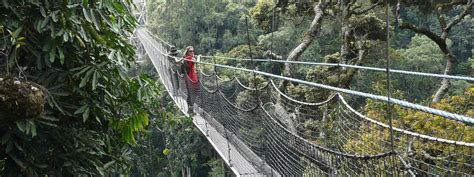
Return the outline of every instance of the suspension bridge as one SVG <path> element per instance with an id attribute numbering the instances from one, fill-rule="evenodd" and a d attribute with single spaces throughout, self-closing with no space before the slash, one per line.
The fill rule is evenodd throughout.
<path id="1" fill-rule="evenodd" d="M 144 29 L 137 29 L 136 35 L 156 69 L 168 93 L 183 113 L 187 115 L 189 109 L 193 109 L 196 114 L 192 116 L 195 124 L 237 176 L 373 176 L 469 176 L 474 175 L 473 143 L 432 136 L 393 126 L 365 115 L 349 101 L 358 97 L 384 103 L 389 103 L 405 108 L 409 111 L 417 111 L 470 125 L 474 122 L 474 118 L 464 116 L 396 99 L 306 81 L 273 74 L 257 70 L 206 62 L 206 58 L 211 60 L 215 57 L 201 56 L 202 61 L 192 61 L 201 66 L 210 66 L 212 69 L 206 71 L 205 67 L 198 67 L 198 81 L 194 82 L 188 78 L 186 74 L 180 73 L 174 57 L 168 54 L 171 45 Z M 324 90 L 330 90 L 327 100 L 316 103 L 303 102 L 290 97 L 278 89 L 276 80 L 285 80 Z M 395 73 L 473 81 L 473 77 L 452 76 L 397 70 L 391 70 Z M 264 76 L 265 80 L 250 86 L 239 79 L 238 74 L 250 76 L 254 74 Z M 309 136 L 303 120 L 313 120 L 320 127 L 315 127 Z M 375 71 L 386 71 L 381 68 L 348 65 L 342 66 Z M 233 77 L 221 77 L 217 70 L 228 70 L 233 72 Z M 188 106 L 186 101 L 187 97 L 192 98 L 193 107 Z M 340 64 L 320 63 L 310 64 L 331 66 Z M 389 135 L 394 136 L 392 142 Z"/>

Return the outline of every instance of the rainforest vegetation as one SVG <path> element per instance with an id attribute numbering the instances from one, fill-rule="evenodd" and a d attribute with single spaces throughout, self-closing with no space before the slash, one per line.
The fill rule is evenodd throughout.
<path id="1" fill-rule="evenodd" d="M 138 10 L 132 0 L 74 0 L 66 1 L 44 0 L 3 0 L 0 4 L 0 176 L 100 176 L 124 174 L 130 176 L 232 176 L 233 174 L 198 129 L 193 126 L 192 119 L 183 115 L 176 107 L 159 81 L 154 67 L 146 56 L 139 57 L 129 38 L 137 27 L 145 27 L 154 34 L 182 49 L 190 45 L 194 46 L 197 54 L 227 57 L 335 63 L 368 66 L 385 68 L 387 51 L 391 60 L 390 67 L 395 69 L 452 75 L 474 76 L 474 13 L 472 0 L 441 0 L 435 1 L 383 0 L 146 0 L 146 22 L 140 25 L 133 13 Z M 254 68 L 262 71 L 348 89 L 386 96 L 389 89 L 393 97 L 474 118 L 474 82 L 392 74 L 391 88 L 387 89 L 387 78 L 385 74 L 349 68 L 258 62 Z M 418 132 L 460 141 L 474 142 L 474 129 L 468 125 L 428 114 L 393 106 L 394 125 Z M 304 102 L 318 102 L 327 99 L 329 91 L 281 81 L 279 88 L 291 97 Z M 368 116 L 387 123 L 385 103 L 354 99 L 353 102 Z M 215 58 L 217 63 L 253 69 L 251 63 Z M 307 135 L 312 135 L 319 122 L 306 119 L 301 125 Z M 349 151 L 363 142 L 350 142 L 346 146 Z M 242 79 L 253 88 L 251 77 L 242 74 Z M 229 70 L 221 70 L 222 77 L 231 77 L 233 73 Z M 462 135 L 452 133 L 453 129 L 463 131 Z M 429 119 L 429 125 L 423 124 Z"/>

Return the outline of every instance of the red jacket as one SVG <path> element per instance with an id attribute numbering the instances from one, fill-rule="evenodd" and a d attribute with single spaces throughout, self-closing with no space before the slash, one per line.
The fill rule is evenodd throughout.
<path id="1" fill-rule="evenodd" d="M 191 69 L 187 71 L 190 71 L 187 73 L 188 77 L 192 80 L 190 81 L 197 82 L 198 78 L 197 80 L 197 75 L 194 65 L 196 63 L 189 61 L 185 61 L 186 66 Z M 190 55 L 183 57 L 187 60 L 191 60 L 195 61 L 194 57 Z"/>

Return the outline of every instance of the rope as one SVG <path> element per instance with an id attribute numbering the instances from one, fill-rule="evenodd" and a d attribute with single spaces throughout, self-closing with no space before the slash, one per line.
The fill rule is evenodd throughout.
<path id="1" fill-rule="evenodd" d="M 354 95 L 387 102 L 388 101 L 387 97 L 379 95 L 370 94 L 362 92 L 345 89 L 326 85 L 302 80 L 273 74 L 268 73 L 260 71 L 242 68 L 240 68 L 224 65 L 219 64 L 215 64 L 216 66 L 220 67 L 248 72 L 252 73 L 253 71 L 257 74 L 279 79 L 285 80 L 310 86 L 315 87 L 326 89 L 333 91 Z M 397 99 L 390 99 L 390 103 L 396 104 L 405 107 L 424 112 L 440 116 L 454 120 L 469 124 L 474 124 L 474 118 L 467 117 L 465 116 L 452 113 L 424 106 Z M 206 65 L 214 65 L 214 64 L 205 62 L 198 62 Z"/>
<path id="2" fill-rule="evenodd" d="M 432 141 L 440 142 L 448 144 L 465 146 L 470 147 L 474 147 L 474 143 L 471 143 L 459 141 L 449 140 L 441 138 L 434 137 L 417 133 L 397 128 L 393 128 L 393 130 L 398 132 L 416 137 L 427 140 Z M 342 95 L 338 94 L 337 95 L 338 97 L 346 108 L 347 108 L 352 112 L 358 116 L 368 121 L 369 122 L 385 128 L 390 128 L 390 126 L 370 118 L 364 115 L 357 111 L 349 105 Z"/>
<path id="3" fill-rule="evenodd" d="M 357 96 L 383 101 L 388 101 L 387 97 L 379 95 L 370 94 L 362 92 L 345 89 L 326 85 L 302 80 L 273 74 L 268 73 L 256 70 L 254 70 L 218 64 L 214 64 L 205 62 L 200 62 L 190 60 L 189 61 L 207 65 L 214 65 L 218 67 L 226 68 L 236 70 L 259 74 L 270 77 L 289 81 L 307 85 L 309 86 L 321 88 L 343 93 L 345 93 Z M 420 105 L 397 99 L 390 99 L 391 103 L 416 110 L 440 116 L 465 123 L 470 124 L 474 124 L 474 118 L 467 117 L 465 116 L 452 113 Z M 169 55 L 162 53 L 164 55 L 170 56 Z"/>
<path id="4" fill-rule="evenodd" d="M 269 62 L 298 64 L 309 65 L 328 66 L 341 67 L 354 68 L 373 71 L 382 72 L 386 72 L 386 69 L 384 68 L 371 67 L 354 65 L 345 64 L 333 63 L 309 62 L 303 61 L 297 61 L 277 60 L 272 60 Z M 404 74 L 411 75 L 420 76 L 433 77 L 450 79 L 461 80 L 469 81 L 474 82 L 474 77 L 464 76 L 445 75 L 443 74 L 428 73 L 402 70 L 390 69 L 390 73 Z M 240 58 L 232 58 L 219 56 L 215 56 L 215 57 L 229 60 L 246 61 L 250 61 L 250 59 Z M 254 59 L 255 62 L 268 62 L 270 61 L 267 59 Z M 213 57 L 211 56 L 203 56 L 201 57 L 208 58 Z"/>
<path id="5" fill-rule="evenodd" d="M 258 89 L 258 85 L 255 72 L 254 72 L 256 69 L 255 64 L 253 60 L 253 56 L 252 51 L 250 37 L 248 23 L 248 18 L 247 15 L 245 19 L 246 25 L 247 40 L 249 49 L 249 55 L 250 57 L 253 70 L 252 75 L 253 73 L 254 83 L 255 91 L 258 99 L 259 97 L 260 99 Z"/>
<path id="6" fill-rule="evenodd" d="M 391 87 L 390 68 L 390 53 L 389 49 L 390 45 L 390 36 L 389 31 L 390 33 L 389 18 L 389 13 L 388 15 L 389 10 L 389 6 L 387 0 L 385 0 L 386 26 L 386 48 L 385 46 L 386 52 L 386 68 L 387 88 L 387 116 L 389 121 L 390 133 L 390 142 L 391 150 L 394 151 L 394 144 L 393 125 L 391 104 L 390 99 L 391 101 Z"/>

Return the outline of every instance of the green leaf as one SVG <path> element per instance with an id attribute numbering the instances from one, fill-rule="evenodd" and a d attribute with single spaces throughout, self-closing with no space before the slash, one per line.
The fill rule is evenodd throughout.
<path id="1" fill-rule="evenodd" d="M 37 164 L 35 163 L 34 165 L 39 168 L 47 168 L 48 166 L 49 165 L 43 164 Z"/>
<path id="2" fill-rule="evenodd" d="M 68 33 L 65 33 L 63 36 L 63 40 L 64 42 L 68 42 L 69 41 L 69 37 Z"/>
<path id="3" fill-rule="evenodd" d="M 118 13 L 124 13 L 125 12 L 125 8 L 122 4 L 115 2 L 114 1 L 113 5 L 116 11 L 117 9 Z"/>
<path id="4" fill-rule="evenodd" d="M 53 127 L 57 127 L 58 125 L 51 123 L 39 120 L 36 122 L 40 122 L 39 123 Z"/>
<path id="5" fill-rule="evenodd" d="M 51 49 L 49 53 L 49 61 L 52 63 L 54 63 L 56 55 L 55 53 L 55 49 Z"/>
<path id="6" fill-rule="evenodd" d="M 43 17 L 46 17 L 47 15 L 45 10 L 43 6 L 40 6 L 40 12 Z"/>
<path id="7" fill-rule="evenodd" d="M 31 134 L 33 138 L 34 137 L 37 135 L 36 127 L 35 123 L 31 122 L 30 121 L 31 127 L 30 126 L 31 130 Z"/>
<path id="8" fill-rule="evenodd" d="M 68 167 L 68 166 L 72 166 L 72 163 L 70 161 L 66 161 L 63 165 L 63 166 Z"/>
<path id="9" fill-rule="evenodd" d="M 39 29 L 41 33 L 43 30 L 49 22 L 50 18 L 45 18 L 45 19 L 41 21 L 40 27 L 41 28 Z"/>
<path id="10" fill-rule="evenodd" d="M 65 57 L 63 52 L 61 48 L 58 48 L 59 56 L 61 65 L 65 64 L 64 63 L 64 61 Z"/>
<path id="11" fill-rule="evenodd" d="M 42 118 L 40 119 L 43 119 L 51 121 L 59 121 L 59 119 L 52 117 L 44 115 L 40 117 Z"/>
<path id="12" fill-rule="evenodd" d="M 115 52 L 117 51 L 113 50 L 108 54 L 108 59 L 111 60 L 114 58 L 115 54 Z"/>
<path id="13" fill-rule="evenodd" d="M 18 149 L 20 151 L 21 151 L 25 150 L 19 145 L 17 141 L 15 141 L 14 144 L 17 150 Z"/>
<path id="14" fill-rule="evenodd" d="M 16 164 L 23 168 L 25 168 L 25 166 L 23 162 L 18 158 L 14 155 L 12 154 L 8 154 L 15 162 Z"/>
<path id="15" fill-rule="evenodd" d="M 38 56 L 36 60 L 36 65 L 39 70 L 42 70 L 43 69 L 42 58 L 41 56 Z"/>
<path id="16" fill-rule="evenodd" d="M 56 15 L 60 12 L 58 11 L 54 11 L 51 16 L 53 21 L 53 22 L 57 22 L 58 20 L 58 15 Z"/>
<path id="17" fill-rule="evenodd" d="M 89 4 L 89 0 L 83 0 L 83 6 L 88 7 Z"/>
<path id="18" fill-rule="evenodd" d="M 90 9 L 90 13 L 92 17 L 93 23 L 97 31 L 100 31 L 101 29 L 100 23 L 99 22 L 101 21 L 99 21 L 95 11 L 93 10 L 95 9 Z"/>
<path id="19" fill-rule="evenodd" d="M 88 106 L 87 104 L 84 105 L 79 108 L 79 109 L 74 112 L 75 116 L 77 114 L 83 113 Z"/>
<path id="20" fill-rule="evenodd" d="M 6 144 L 6 142 L 10 139 L 11 135 L 8 131 L 2 136 L 1 143 L 2 145 Z"/>
<path id="21" fill-rule="evenodd" d="M 15 122 L 15 123 L 17 127 L 21 132 L 25 132 L 25 124 L 24 126 L 23 122 L 20 122 L 19 121 Z"/>
<path id="22" fill-rule="evenodd" d="M 92 20 L 91 15 L 89 10 L 85 8 L 81 9 L 83 10 L 84 17 L 85 17 L 87 21 L 92 23 Z"/>
<path id="23" fill-rule="evenodd" d="M 112 26 L 112 24 L 108 16 L 103 13 L 103 11 L 99 11 L 99 13 L 104 21 L 105 21 L 108 26 Z"/>
<path id="24" fill-rule="evenodd" d="M 82 115 L 83 119 L 83 122 L 86 122 L 89 116 L 90 109 L 88 108 L 90 107 L 86 107 L 86 108 Z"/>
<path id="25" fill-rule="evenodd" d="M 79 85 L 79 88 L 81 88 L 85 86 L 89 80 L 91 75 L 94 70 L 95 69 L 90 69 L 82 79 Z"/>
<path id="26" fill-rule="evenodd" d="M 68 8 L 75 8 L 79 6 L 81 4 L 70 4 L 65 6 Z"/>
<path id="27" fill-rule="evenodd" d="M 2 0 L 3 6 L 6 8 L 10 8 L 8 0 Z"/>
<path id="28" fill-rule="evenodd" d="M 7 153 L 11 152 L 12 149 L 14 144 L 12 142 L 8 142 L 8 143 L 5 149 L 5 153 Z"/>
<path id="29" fill-rule="evenodd" d="M 98 82 L 98 74 L 97 70 L 95 70 L 93 75 L 92 86 L 92 90 L 95 90 L 97 86 Z"/>
<path id="30" fill-rule="evenodd" d="M 106 163 L 103 168 L 106 169 L 110 167 L 111 165 L 115 163 L 115 161 L 113 160 L 111 161 Z"/>
<path id="31" fill-rule="evenodd" d="M 75 36 L 81 47 L 85 48 L 85 44 L 83 40 L 77 35 L 75 35 Z"/>
<path id="32" fill-rule="evenodd" d="M 23 30 L 23 26 L 21 26 L 15 30 L 12 34 L 12 38 L 18 38 L 18 37 Z"/>

